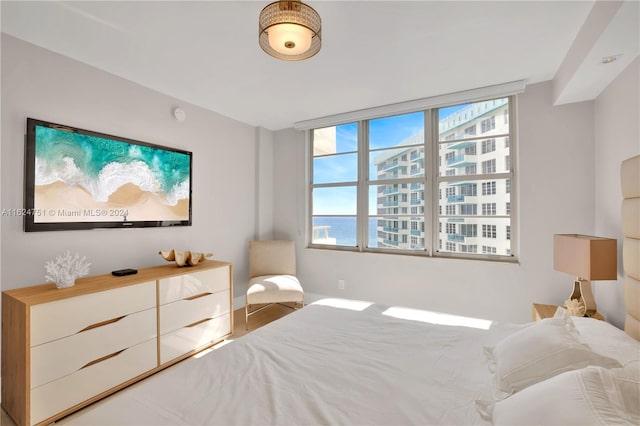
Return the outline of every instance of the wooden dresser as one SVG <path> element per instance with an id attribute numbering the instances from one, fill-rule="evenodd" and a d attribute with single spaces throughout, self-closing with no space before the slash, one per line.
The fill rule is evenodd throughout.
<path id="1" fill-rule="evenodd" d="M 206 261 L 195 266 L 179 268 L 169 264 L 140 270 L 134 275 L 115 277 L 110 274 L 78 279 L 74 287 L 58 289 L 52 283 L 2 292 L 2 407 L 19 426 L 50 423 L 118 390 L 209 347 L 231 335 L 233 328 L 232 264 L 224 262 Z"/>

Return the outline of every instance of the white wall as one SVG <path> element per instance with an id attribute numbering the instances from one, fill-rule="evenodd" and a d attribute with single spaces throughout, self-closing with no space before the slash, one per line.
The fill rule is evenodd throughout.
<path id="1" fill-rule="evenodd" d="M 24 138 L 27 117 L 31 117 L 186 150 L 193 151 L 193 227 L 24 233 L 20 217 L 1 217 L 1 285 L 3 290 L 44 283 L 44 262 L 67 250 L 85 255 L 91 263 L 91 275 L 106 273 L 119 268 L 138 268 L 166 263 L 157 254 L 160 249 L 176 249 L 214 252 L 214 258 L 232 262 L 234 266 L 235 295 L 244 294 L 248 275 L 247 242 L 255 236 L 256 170 L 256 133 L 255 128 L 156 92 L 123 79 L 11 37 L 2 33 L 2 85 L 1 200 L 2 208 L 18 208 L 23 206 Z M 172 117 L 172 109 L 178 106 L 187 112 L 186 122 L 180 123 Z"/>
<path id="2" fill-rule="evenodd" d="M 255 215 L 256 219 L 256 239 L 267 240 L 273 238 L 273 136 L 273 132 L 258 126 L 256 129 L 256 207 Z"/>
<path id="3" fill-rule="evenodd" d="M 297 239 L 299 272 L 306 291 L 319 294 L 348 297 L 507 321 L 524 322 L 531 320 L 531 302 L 561 304 L 571 291 L 573 277 L 553 270 L 552 243 L 554 233 L 591 233 L 594 225 L 594 173 L 593 101 L 554 107 L 551 100 L 551 84 L 547 82 L 528 86 L 525 93 L 518 96 L 518 178 L 519 264 L 331 251 L 305 248 L 306 189 L 304 133 L 293 130 L 283 130 L 275 134 L 274 187 L 274 234 L 280 238 L 293 238 Z M 337 290 L 337 279 L 346 280 L 346 290 Z"/>
<path id="4" fill-rule="evenodd" d="M 625 312 L 623 302 L 623 287 L 622 282 L 623 274 L 621 254 L 622 234 L 620 223 L 620 210 L 622 199 L 619 178 L 620 163 L 625 159 L 640 153 L 640 59 L 637 57 L 599 96 L 595 101 L 595 228 L 595 235 L 618 239 L 618 281 L 593 282 L 594 291 L 599 310 L 611 322 L 618 326 L 623 327 Z"/>

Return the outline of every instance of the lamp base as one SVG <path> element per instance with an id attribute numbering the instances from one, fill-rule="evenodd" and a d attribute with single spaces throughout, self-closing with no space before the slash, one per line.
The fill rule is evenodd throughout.
<path id="1" fill-rule="evenodd" d="M 581 301 L 584 305 L 586 309 L 586 315 L 591 316 L 597 313 L 595 298 L 594 299 L 591 287 L 591 282 L 588 280 L 577 278 L 574 282 L 574 286 L 573 291 L 570 296 L 570 299 L 577 299 Z"/>

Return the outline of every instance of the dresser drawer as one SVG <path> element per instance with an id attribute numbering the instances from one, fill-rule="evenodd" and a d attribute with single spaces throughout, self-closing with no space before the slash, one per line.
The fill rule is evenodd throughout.
<path id="1" fill-rule="evenodd" d="M 156 367 L 157 363 L 157 339 L 152 339 L 127 349 L 114 356 L 88 366 L 74 373 L 45 384 L 41 386 L 31 389 L 31 423 L 35 424 L 101 393 L 117 386 Z"/>
<path id="2" fill-rule="evenodd" d="M 159 307 L 159 317 L 160 321 L 159 328 L 159 334 L 162 335 L 189 325 L 197 323 L 205 319 L 213 318 L 230 312 L 230 302 L 229 289 L 212 294 L 206 294 L 190 299 L 185 299 L 164 305 Z"/>
<path id="3" fill-rule="evenodd" d="M 162 365 L 191 351 L 216 341 L 220 340 L 231 332 L 230 327 L 230 312 L 215 318 L 206 320 L 202 322 L 173 331 L 160 337 L 160 361 Z"/>
<path id="4" fill-rule="evenodd" d="M 32 306 L 30 314 L 31 321 L 30 328 L 30 345 L 33 346 L 72 335 L 92 326 L 137 312 L 155 307 L 156 301 L 155 293 L 156 289 L 156 281 L 149 282 L 75 297 L 36 305 Z"/>
<path id="5" fill-rule="evenodd" d="M 71 336 L 49 342 L 31 348 L 31 387 L 34 388 L 59 378 L 73 373 L 96 360 L 156 337 L 157 329 L 157 312 L 155 308 L 131 314 L 110 323 L 75 334 Z"/>
<path id="6" fill-rule="evenodd" d="M 226 265 L 221 267 L 206 270 L 163 279 L 159 280 L 158 295 L 160 305 L 206 293 L 214 293 L 224 290 L 228 290 L 230 286 L 230 266 Z"/>

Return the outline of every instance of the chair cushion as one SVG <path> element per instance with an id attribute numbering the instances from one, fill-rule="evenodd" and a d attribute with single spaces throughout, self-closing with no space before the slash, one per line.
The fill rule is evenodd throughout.
<path id="1" fill-rule="evenodd" d="M 302 303 L 304 295 L 302 287 L 298 279 L 292 275 L 266 275 L 253 278 L 249 281 L 249 287 L 246 294 L 246 300 L 247 304 L 277 303 L 280 302 L 295 302 Z"/>

